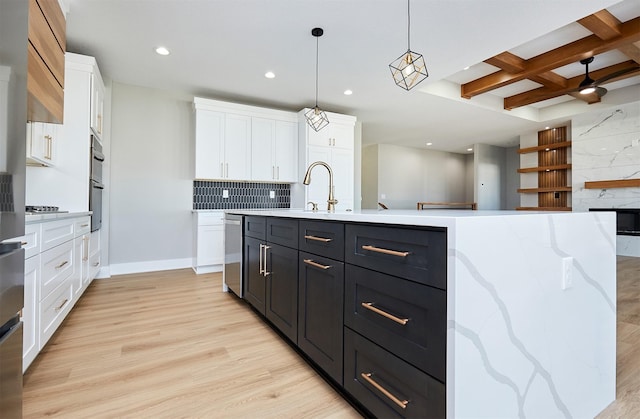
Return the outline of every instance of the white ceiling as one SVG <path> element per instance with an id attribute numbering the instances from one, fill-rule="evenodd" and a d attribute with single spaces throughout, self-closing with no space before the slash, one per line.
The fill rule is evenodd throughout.
<path id="1" fill-rule="evenodd" d="M 67 13 L 67 51 L 96 56 L 104 77 L 116 82 L 183 92 L 200 96 L 296 111 L 314 105 L 316 40 L 310 33 L 313 27 L 324 27 L 324 36 L 319 39 L 319 106 L 325 110 L 355 115 L 362 124 L 363 144 L 390 143 L 420 147 L 432 141 L 432 149 L 464 153 L 474 143 L 517 145 L 517 135 L 567 121 L 571 115 L 639 98 L 639 76 L 621 83 L 635 87 L 613 91 L 614 83 L 607 85 L 609 92 L 600 104 L 588 105 L 563 98 L 512 111 L 503 111 L 501 98 L 537 84 L 527 81 L 467 100 L 460 98 L 458 84 L 497 70 L 481 61 L 507 50 L 526 58 L 590 34 L 574 21 L 605 8 L 623 21 L 640 15 L 640 3 L 636 0 L 512 0 L 412 0 L 411 5 L 411 49 L 425 56 L 430 77 L 410 92 L 395 86 L 387 65 L 407 50 L 407 3 L 402 0 L 63 0 Z M 558 70 L 563 76 L 576 76 L 584 70 L 580 63 Z M 172 54 L 165 57 L 155 54 L 154 49 L 160 45 L 168 47 Z M 590 71 L 607 65 L 604 55 L 597 57 Z M 277 78 L 265 79 L 265 71 L 273 71 Z M 353 96 L 344 96 L 345 89 L 353 90 Z"/>

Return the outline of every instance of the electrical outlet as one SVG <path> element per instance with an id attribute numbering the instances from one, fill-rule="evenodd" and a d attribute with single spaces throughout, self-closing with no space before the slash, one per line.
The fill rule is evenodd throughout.
<path id="1" fill-rule="evenodd" d="M 222 197 L 225 198 L 229 198 L 229 190 L 225 190 L 227 189 L 223 190 L 223 192 Z"/>
<path id="2" fill-rule="evenodd" d="M 573 286 L 573 257 L 564 257 L 562 260 L 562 274 L 561 272 L 562 279 L 561 290 L 565 290 Z"/>
<path id="3" fill-rule="evenodd" d="M 271 190 L 269 193 L 269 197 L 272 199 L 276 198 L 275 197 L 275 191 Z"/>

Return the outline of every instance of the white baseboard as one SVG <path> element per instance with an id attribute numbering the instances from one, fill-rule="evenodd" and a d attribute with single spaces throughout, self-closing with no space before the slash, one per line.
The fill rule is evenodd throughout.
<path id="1" fill-rule="evenodd" d="M 208 266 L 204 266 L 192 267 L 192 268 L 196 274 L 201 274 L 217 272 L 222 272 L 223 268 L 223 265 L 206 265 Z"/>
<path id="2" fill-rule="evenodd" d="M 108 268 L 110 277 L 112 275 L 120 275 L 138 273 L 159 271 L 179 269 L 191 268 L 192 264 L 192 258 L 184 258 L 180 259 L 160 260 L 114 264 L 110 264 Z M 102 270 L 107 267 L 102 267 L 100 274 L 102 274 Z"/>

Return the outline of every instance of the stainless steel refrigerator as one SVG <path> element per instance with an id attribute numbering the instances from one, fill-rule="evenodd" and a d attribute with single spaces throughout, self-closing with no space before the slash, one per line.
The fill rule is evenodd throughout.
<path id="1" fill-rule="evenodd" d="M 27 57 L 28 35 L 28 0 L 0 0 L 0 415 L 4 418 L 22 418 L 22 348 L 23 344 L 22 327 L 19 312 L 23 308 L 24 272 L 24 252 L 19 241 L 11 240 L 24 235 L 25 173 L 25 150 L 27 107 Z"/>

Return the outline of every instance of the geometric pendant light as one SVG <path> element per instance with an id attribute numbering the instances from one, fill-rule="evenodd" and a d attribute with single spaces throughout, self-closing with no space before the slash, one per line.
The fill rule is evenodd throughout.
<path id="1" fill-rule="evenodd" d="M 315 105 L 313 109 L 311 109 L 305 113 L 305 117 L 309 126 L 310 126 L 317 132 L 329 124 L 329 121 L 325 111 L 321 110 L 318 106 L 318 41 L 319 37 L 323 35 L 323 28 L 314 28 L 311 32 L 314 37 L 316 37 L 317 44 L 316 47 L 316 92 Z"/>
<path id="2" fill-rule="evenodd" d="M 415 86 L 428 77 L 428 73 L 424 59 L 421 54 L 411 51 L 410 46 L 410 19 L 409 0 L 407 0 L 408 6 L 408 27 L 407 31 L 408 35 L 408 48 L 405 53 L 389 65 L 392 75 L 396 84 L 408 91 Z"/>

